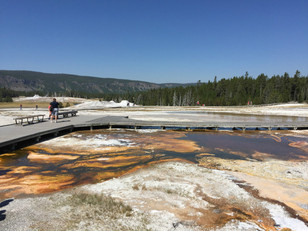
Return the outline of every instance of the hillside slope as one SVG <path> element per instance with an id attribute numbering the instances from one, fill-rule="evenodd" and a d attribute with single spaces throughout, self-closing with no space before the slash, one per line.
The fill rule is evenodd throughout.
<path id="1" fill-rule="evenodd" d="M 66 92 L 75 91 L 87 93 L 121 93 L 129 91 L 141 91 L 163 87 L 172 87 L 182 85 L 180 84 L 159 84 L 141 81 L 137 81 L 111 78 L 101 78 L 88 76 L 84 76 L 65 74 L 54 74 L 29 71 L 16 71 L 0 70 L 0 87 L 5 87 L 5 88 L 17 91 L 24 91 L 28 92 L 33 91 L 38 91 L 46 93 L 51 92 Z"/>

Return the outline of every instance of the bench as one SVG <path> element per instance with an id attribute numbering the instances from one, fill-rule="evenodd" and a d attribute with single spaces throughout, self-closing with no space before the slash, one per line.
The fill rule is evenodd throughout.
<path id="1" fill-rule="evenodd" d="M 27 122 L 29 124 L 33 124 L 36 120 L 36 122 L 40 122 L 44 121 L 44 116 L 46 115 L 42 114 L 39 114 L 41 115 L 32 115 L 21 117 L 14 118 L 16 124 L 19 124 L 20 122 L 21 126 L 24 122 Z"/>
<path id="2" fill-rule="evenodd" d="M 58 117 L 61 116 L 63 116 L 63 118 L 67 118 L 69 115 L 73 116 L 77 116 L 75 115 L 79 112 L 75 110 L 71 110 L 73 111 L 66 111 L 60 112 L 58 113 Z"/>

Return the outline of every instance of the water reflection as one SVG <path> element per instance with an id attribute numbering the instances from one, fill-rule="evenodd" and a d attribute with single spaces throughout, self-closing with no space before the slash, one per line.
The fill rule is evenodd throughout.
<path id="1" fill-rule="evenodd" d="M 97 130 L 92 132 L 86 131 L 77 132 L 22 149 L 12 153 L 8 153 L 0 156 L 0 199 L 31 194 L 37 194 L 55 191 L 87 183 L 92 183 L 116 177 L 154 163 L 176 160 L 196 162 L 203 156 L 214 156 L 227 159 L 255 159 L 260 161 L 266 158 L 275 158 L 289 160 L 307 160 L 307 149 L 308 139 L 304 137 L 292 137 L 283 132 L 276 133 L 266 132 L 193 132 L 159 131 L 151 133 L 143 133 L 126 130 Z"/>
<path id="2" fill-rule="evenodd" d="M 199 145 L 206 148 L 217 157 L 229 159 L 249 158 L 261 160 L 266 157 L 288 160 L 292 160 L 305 158 L 307 155 L 307 150 L 305 150 L 307 138 L 300 137 L 302 138 L 284 135 L 283 130 L 275 135 L 275 134 L 268 132 L 263 133 L 259 132 L 250 131 L 245 133 L 239 132 L 228 133 L 218 132 L 220 133 L 211 132 L 206 134 L 199 132 L 187 133 L 187 137 L 184 139 L 194 140 Z M 294 147 L 293 143 L 300 143 L 299 147 Z"/>

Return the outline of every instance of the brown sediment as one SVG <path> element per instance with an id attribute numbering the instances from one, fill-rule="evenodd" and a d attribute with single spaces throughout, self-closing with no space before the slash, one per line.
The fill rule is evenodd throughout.
<path id="1" fill-rule="evenodd" d="M 128 171 L 125 170 L 119 170 L 121 171 L 117 171 L 111 172 L 112 171 L 106 172 L 99 172 L 94 175 L 95 176 L 90 176 L 94 178 L 96 182 L 100 181 L 104 181 L 112 178 L 116 178 L 123 175 Z M 83 181 L 85 182 L 80 182 L 83 184 L 90 182 L 88 181 Z M 93 183 L 92 181 L 91 183 Z"/>
<path id="2" fill-rule="evenodd" d="M 11 174 L 22 174 L 33 173 L 31 172 L 37 171 L 41 169 L 41 167 L 25 166 L 21 166 L 17 167 L 8 167 L 12 170 L 8 173 Z"/>
<path id="3" fill-rule="evenodd" d="M 237 151 L 227 150 L 221 148 L 217 148 L 214 150 L 218 150 L 222 152 L 226 152 L 233 155 L 246 158 L 253 158 L 257 160 L 264 160 L 264 159 L 273 157 L 273 155 L 269 153 L 264 153 L 255 151 L 254 153 L 250 154 L 248 154 L 244 152 Z"/>
<path id="4" fill-rule="evenodd" d="M 297 159 L 290 159 L 290 161 L 295 161 L 293 162 L 301 161 L 305 160 L 304 161 L 306 160 L 307 162 L 308 158 L 308 154 L 307 156 L 300 155 L 296 155 Z"/>
<path id="5" fill-rule="evenodd" d="M 305 150 L 307 148 L 308 144 L 306 141 L 296 141 L 298 142 L 293 142 L 289 144 L 289 146 L 299 148 L 301 148 Z"/>
<path id="6" fill-rule="evenodd" d="M 289 143 L 289 146 L 303 150 L 306 154 L 307 152 L 307 155 L 305 156 L 301 155 L 301 156 L 298 155 L 297 157 L 299 158 L 308 160 L 308 147 L 308 142 L 302 141 L 296 141 L 298 142 L 293 142 Z"/>
<path id="7" fill-rule="evenodd" d="M 241 160 L 223 159 L 217 157 L 211 156 L 205 156 L 198 160 L 200 165 L 203 166 L 214 169 L 225 170 L 236 172 L 241 172 L 250 175 L 267 179 L 271 179 L 276 182 L 280 182 L 296 186 L 294 187 L 307 188 L 308 186 L 307 176 L 305 177 L 304 173 L 308 167 L 308 161 L 287 161 L 271 159 L 267 159 L 266 157 L 264 161 Z"/>
<path id="8" fill-rule="evenodd" d="M 297 213 L 303 220 L 307 221 L 308 217 L 308 211 L 300 206 L 300 204 L 308 204 L 308 192 L 304 189 L 308 184 L 307 180 L 302 175 L 297 176 L 296 168 L 304 171 L 307 162 L 297 163 L 289 161 L 276 161 L 254 162 L 243 160 L 228 160 L 211 157 L 204 157 L 199 160 L 200 165 L 209 168 L 232 171 L 228 173 L 238 178 L 243 180 L 257 189 L 260 197 L 271 199 L 275 201 L 279 198 L 279 202 L 294 211 L 293 214 Z M 293 172 L 288 173 L 289 171 Z"/>
<path id="9" fill-rule="evenodd" d="M 43 175 L 47 174 L 46 175 L 50 174 L 54 174 L 54 171 L 48 170 L 50 171 L 43 171 L 39 172 L 42 173 Z"/>
<path id="10" fill-rule="evenodd" d="M 135 144 L 132 146 L 103 146 L 93 147 L 85 147 L 76 145 L 77 140 L 71 143 L 70 144 L 69 140 L 75 133 L 67 136 L 67 146 L 59 146 L 56 140 L 44 142 L 24 149 L 32 151 L 41 150 L 47 153 L 58 153 L 75 154 L 86 155 L 103 153 L 107 153 L 124 152 L 129 150 L 140 149 L 153 150 L 160 149 L 168 151 L 172 151 L 182 153 L 187 153 L 201 150 L 200 147 L 194 141 L 186 140 L 180 140 L 179 138 L 185 137 L 185 133 L 181 132 L 170 132 L 165 132 L 154 133 L 146 136 L 138 133 L 133 133 L 128 139 Z M 109 139 L 117 139 L 112 136 L 112 132 Z M 81 132 L 79 133 L 87 135 L 87 132 Z M 111 134 L 104 131 L 102 134 Z M 84 140 L 87 138 L 85 137 L 79 139 Z M 75 136 L 74 139 L 79 140 Z M 89 144 L 91 141 L 89 139 Z"/>
<path id="11" fill-rule="evenodd" d="M 136 172 L 137 171 L 151 166 L 159 163 L 168 162 L 180 162 L 193 163 L 184 159 L 175 158 L 173 159 L 165 159 L 154 161 L 149 162 L 144 164 L 140 164 L 134 167 L 127 170 L 126 169 L 120 170 L 115 171 L 117 172 L 110 172 L 112 171 L 106 172 L 99 172 L 95 174 L 94 179 L 99 180 L 97 181 L 106 180 L 118 177 Z M 88 183 L 86 180 L 85 182 L 81 182 L 84 183 Z"/>
<path id="12" fill-rule="evenodd" d="M 80 179 L 79 184 L 82 184 L 93 183 L 93 179 L 97 182 L 108 180 L 112 178 L 116 178 L 122 176 L 133 173 L 144 168 L 147 168 L 151 166 L 159 163 L 168 162 L 184 162 L 194 164 L 190 161 L 188 161 L 184 159 L 175 158 L 173 159 L 165 159 L 154 161 L 148 162 L 143 164 L 139 164 L 129 169 L 125 169 L 114 171 L 110 171 L 98 172 L 94 174 L 90 172 L 86 173 L 83 174 L 83 179 Z"/>
<path id="13" fill-rule="evenodd" d="M 0 191 L 2 189 L 3 185 L 7 183 L 8 182 L 12 181 L 12 178 L 6 178 L 0 177 L 0 183 L 1 187 L 0 185 Z"/>
<path id="14" fill-rule="evenodd" d="M 230 170 L 230 169 L 224 166 L 220 166 L 222 165 L 217 161 L 215 160 L 218 158 L 211 156 L 207 157 L 204 157 L 199 160 L 199 165 L 207 168 L 213 169 L 226 170 Z M 234 159 L 233 161 L 232 159 L 232 163 L 235 163 Z"/>
<path id="15" fill-rule="evenodd" d="M 260 204 L 256 204 L 252 205 L 236 198 L 213 198 L 202 192 L 202 186 L 198 184 L 193 193 L 199 198 L 201 197 L 206 204 L 202 207 L 195 207 L 193 200 L 184 201 L 185 205 L 180 207 L 168 202 L 172 200 L 172 191 L 170 192 L 171 196 L 167 200 L 169 201 L 159 203 L 155 200 L 144 200 L 142 204 L 142 210 L 150 210 L 167 211 L 175 215 L 180 220 L 187 224 L 189 221 L 207 229 L 222 227 L 232 220 L 236 220 L 244 222 L 249 221 L 254 223 L 265 230 L 276 230 L 274 226 L 275 222 L 271 218 L 269 211 Z M 134 190 L 140 190 L 139 187 L 143 190 L 151 190 L 144 186 L 141 185 Z M 170 181 L 175 182 L 177 180 L 175 179 Z"/>
<path id="16" fill-rule="evenodd" d="M 194 193 L 201 195 L 203 200 L 211 204 L 209 210 L 203 210 L 202 212 L 204 215 L 197 220 L 199 224 L 207 228 L 212 228 L 216 226 L 221 227 L 225 225 L 228 222 L 234 219 L 241 221 L 252 221 L 259 226 L 268 230 L 276 230 L 273 225 L 275 224 L 274 220 L 269 217 L 271 217 L 269 211 L 263 207 L 262 208 L 251 206 L 249 206 L 244 203 L 238 203 L 236 199 L 232 201 L 232 198 L 213 198 L 207 195 L 197 188 Z"/>
<path id="17" fill-rule="evenodd" d="M 1 154 L 1 158 L 5 157 L 10 157 L 18 155 L 15 153 L 3 153 L 5 154 Z M 1 161 L 3 159 L 0 159 L 0 160 Z"/>
<path id="18" fill-rule="evenodd" d="M 288 133 L 286 134 L 293 136 L 303 135 L 306 136 L 308 135 L 308 130 L 288 130 Z"/>
<path id="19" fill-rule="evenodd" d="M 168 135 L 155 137 L 155 139 L 148 139 L 147 137 L 143 138 L 139 138 L 140 142 L 143 143 L 143 148 L 148 149 L 161 149 L 163 150 L 176 152 L 183 153 L 187 153 L 196 151 L 200 151 L 200 147 L 195 143 L 197 142 L 186 140 L 182 140 L 176 139 L 184 136 L 180 136 L 178 135 L 173 137 L 173 135 L 172 134 Z"/>
<path id="20" fill-rule="evenodd" d="M 34 152 L 29 152 L 28 156 L 27 158 L 32 161 L 39 162 L 49 162 L 47 163 L 54 162 L 58 162 L 62 160 L 74 160 L 78 158 L 79 158 L 79 156 L 56 154 L 58 155 L 42 154 Z"/>
<path id="21" fill-rule="evenodd" d="M 102 158 L 86 160 L 77 161 L 73 163 L 62 165 L 61 168 L 72 169 L 72 168 L 85 167 L 105 168 L 116 167 L 123 167 L 131 165 L 133 165 L 140 162 L 140 161 L 144 161 L 152 159 L 152 155 L 146 155 L 142 156 L 120 156 L 109 158 Z"/>
<path id="22" fill-rule="evenodd" d="M 68 147 L 62 148 L 51 144 L 47 145 L 52 147 L 46 147 L 42 144 L 39 144 L 37 145 L 31 146 L 24 149 L 26 149 L 35 152 L 42 151 L 46 153 L 53 154 L 65 153 L 67 155 L 74 154 L 78 153 L 78 155 L 86 155 L 99 154 L 110 153 L 123 152 L 134 148 L 132 147 L 128 147 L 108 146 L 103 148 L 97 149 L 86 148 L 84 149 L 72 144 L 73 145 Z"/>
<path id="23" fill-rule="evenodd" d="M 272 140 L 276 140 L 275 141 L 280 143 L 281 142 L 281 138 L 279 136 L 272 134 L 269 135 L 274 139 Z"/>
<path id="24" fill-rule="evenodd" d="M 299 204 L 308 204 L 308 191 L 288 185 L 278 183 L 272 180 L 266 179 L 262 179 L 261 177 L 251 176 L 244 173 L 236 172 L 230 173 L 238 178 L 242 179 L 245 182 L 249 183 L 249 186 L 243 186 L 244 189 L 249 190 L 255 197 L 276 203 L 281 205 L 285 207 L 290 213 L 295 218 L 299 218 L 307 224 L 308 218 L 308 211 L 299 206 Z M 276 199 L 279 198 L 279 200 Z"/>
<path id="25" fill-rule="evenodd" d="M 70 175 L 57 175 L 53 176 L 35 175 L 26 175 L 28 176 L 12 178 L 7 182 L 1 184 L 0 190 L 4 192 L 0 196 L 1 199 L 11 197 L 16 197 L 23 194 L 38 194 L 52 192 L 60 190 L 68 187 L 75 182 L 74 176 Z"/>
<path id="26" fill-rule="evenodd" d="M 235 184 L 236 182 L 238 186 L 244 189 L 249 193 L 255 197 L 255 198 L 267 201 L 271 203 L 280 205 L 281 206 L 289 213 L 292 218 L 294 218 L 298 219 L 302 221 L 307 225 L 308 225 L 308 219 L 305 217 L 303 217 L 297 213 L 299 212 L 297 211 L 291 207 L 280 201 L 270 198 L 260 196 L 260 192 L 252 186 L 245 183 L 247 182 L 243 181 L 240 181 L 234 180 Z"/>
<path id="27" fill-rule="evenodd" d="M 180 162 L 193 163 L 184 159 L 175 158 L 173 159 L 165 159 L 154 161 L 149 162 L 144 164 L 140 164 L 128 170 L 125 169 L 116 171 L 117 172 L 100 172 L 96 174 L 94 178 L 98 180 L 104 180 L 112 178 L 130 174 L 142 169 L 149 167 L 156 164 L 167 162 Z"/>
<path id="28" fill-rule="evenodd" d="M 234 151 L 227 149 L 228 150 L 221 148 L 215 148 L 215 150 L 222 152 L 226 152 L 231 154 L 234 155 L 246 158 L 250 156 L 246 153 L 238 151 Z"/>
<path id="29" fill-rule="evenodd" d="M 195 156 L 197 157 L 210 156 L 215 156 L 215 154 L 209 153 L 201 153 Z"/>
<path id="30" fill-rule="evenodd" d="M 91 183 L 120 176 L 128 172 L 132 172 L 150 165 L 150 162 L 157 163 L 171 160 L 159 160 L 159 158 L 163 158 L 165 154 L 156 154 L 152 153 L 152 149 L 148 148 L 149 152 L 145 151 L 146 155 L 141 154 L 145 152 L 140 151 L 140 147 L 111 147 L 113 152 L 100 157 L 100 153 L 95 150 L 88 150 L 87 154 L 74 151 L 65 151 L 65 155 L 57 146 L 54 150 L 52 146 L 45 148 L 45 146 L 35 145 L 37 146 L 25 148 L 28 152 L 27 160 L 44 164 L 60 164 L 55 170 L 51 170 L 43 165 L 39 167 L 25 166 L 13 167 L 5 166 L 4 170 L 10 170 L 6 174 L 0 177 L 0 188 L 1 196 L 7 197 L 30 194 L 36 194 L 49 192 L 53 192 L 74 186 L 86 183 Z M 77 178 L 69 173 L 71 169 L 75 169 L 80 167 L 85 168 L 94 168 L 103 170 L 99 172 L 84 172 L 81 176 Z M 132 155 L 133 151 L 127 152 L 129 148 L 141 153 L 140 155 Z M 121 170 L 105 170 L 108 168 L 125 168 Z M 61 161 L 70 161 L 62 166 Z M 56 169 L 62 169 L 60 176 Z M 139 165 L 131 168 L 126 167 L 137 165 L 139 162 Z M 91 157 L 90 153 L 95 153 L 95 156 Z M 172 142 L 179 142 L 179 139 Z M 168 134 L 169 138 L 171 138 L 171 134 Z M 154 145 L 155 150 L 158 147 Z M 180 146 L 176 148 L 181 148 L 184 146 Z M 48 176 L 53 174 L 54 177 Z M 126 152 L 118 152 L 124 150 Z M 142 139 L 141 143 L 145 140 Z M 75 155 L 70 155 L 70 153 Z"/>
<path id="31" fill-rule="evenodd" d="M 259 160 L 263 160 L 273 157 L 273 156 L 272 154 L 259 152 L 255 152 L 251 155 L 254 159 Z"/>
<path id="32" fill-rule="evenodd" d="M 91 159 L 91 156 L 86 157 L 75 152 L 74 155 L 64 154 L 59 153 L 59 150 L 54 150 L 52 154 L 48 154 L 47 150 L 43 148 L 43 149 L 31 151 L 30 147 L 27 149 L 29 153 L 27 159 L 32 162 L 34 161 L 38 163 L 46 164 L 39 167 L 24 166 L 14 167 L 5 166 L 4 170 L 6 169 L 11 170 L 4 175 L 0 177 L 0 194 L 5 197 L 29 194 L 37 194 L 61 190 L 70 187 L 86 183 L 91 183 L 116 177 L 135 170 L 149 166 L 151 162 L 156 163 L 167 161 L 171 159 L 163 160 L 159 160 L 160 158 L 164 158 L 165 154 L 153 154 L 151 148 L 149 152 L 145 151 L 145 153 L 152 153 L 150 154 L 142 155 L 143 152 L 140 151 L 140 147 L 134 147 L 135 152 L 141 152 L 141 155 L 132 155 L 133 149 L 129 152 L 115 153 L 109 153 L 103 156 L 99 156 L 97 153 Z M 93 171 L 83 173 L 81 177 L 75 178 L 79 173 L 77 172 L 70 175 L 71 170 L 79 167 L 84 168 L 96 168 L 96 171 L 100 169 L 105 172 L 97 172 Z M 52 181 L 53 187 L 49 186 L 51 179 L 44 175 L 52 175 L 53 173 L 55 177 Z M 62 175 L 67 177 L 67 180 L 63 180 L 63 176 L 62 179 L 56 169 L 60 169 Z M 70 161 L 62 166 L 61 161 Z M 59 164 L 59 166 L 51 166 L 48 164 Z M 114 168 L 125 168 L 122 170 L 116 169 L 117 173 Z M 138 163 L 141 166 L 135 167 Z M 50 168 L 55 168 L 55 170 L 51 170 Z M 108 168 L 112 168 L 109 170 L 105 170 Z M 43 154 L 40 152 L 46 152 Z"/>

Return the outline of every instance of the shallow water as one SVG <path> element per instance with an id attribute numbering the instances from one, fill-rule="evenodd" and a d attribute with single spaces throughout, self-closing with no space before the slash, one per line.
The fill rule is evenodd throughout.
<path id="1" fill-rule="evenodd" d="M 193 111 L 172 111 L 167 113 L 171 115 L 176 115 L 176 117 L 186 119 L 189 114 L 190 119 L 191 117 L 195 117 L 201 121 L 205 121 L 234 122 L 289 122 L 308 122 L 308 117 L 288 116 L 266 115 L 253 115 L 228 113 L 222 112 L 221 113 L 217 112 L 194 111 Z"/>
<path id="2" fill-rule="evenodd" d="M 295 142 L 307 142 L 308 138 L 302 138 L 289 136 L 282 131 L 273 135 L 271 132 L 263 133 L 251 131 L 244 132 L 237 132 L 229 133 L 217 132 L 203 133 L 199 132 L 187 133 L 187 138 L 195 141 L 199 145 L 206 148 L 217 157 L 228 159 L 245 159 L 249 158 L 253 159 L 257 159 L 254 154 L 261 153 L 268 157 L 286 160 L 294 160 L 308 155 L 305 150 L 289 146 Z"/>
<path id="3" fill-rule="evenodd" d="M 214 156 L 226 159 L 255 159 L 261 161 L 265 158 L 273 158 L 287 160 L 307 160 L 307 150 L 308 138 L 302 137 L 294 137 L 283 131 L 277 132 L 214 132 L 200 132 L 158 131 L 150 133 L 144 133 L 128 130 L 96 130 L 75 132 L 65 136 L 24 148 L 15 152 L 0 155 L 0 199 L 25 195 L 52 192 L 87 183 L 93 183 L 119 176 L 154 163 L 165 161 L 179 160 L 197 163 L 199 158 L 206 156 Z"/>

